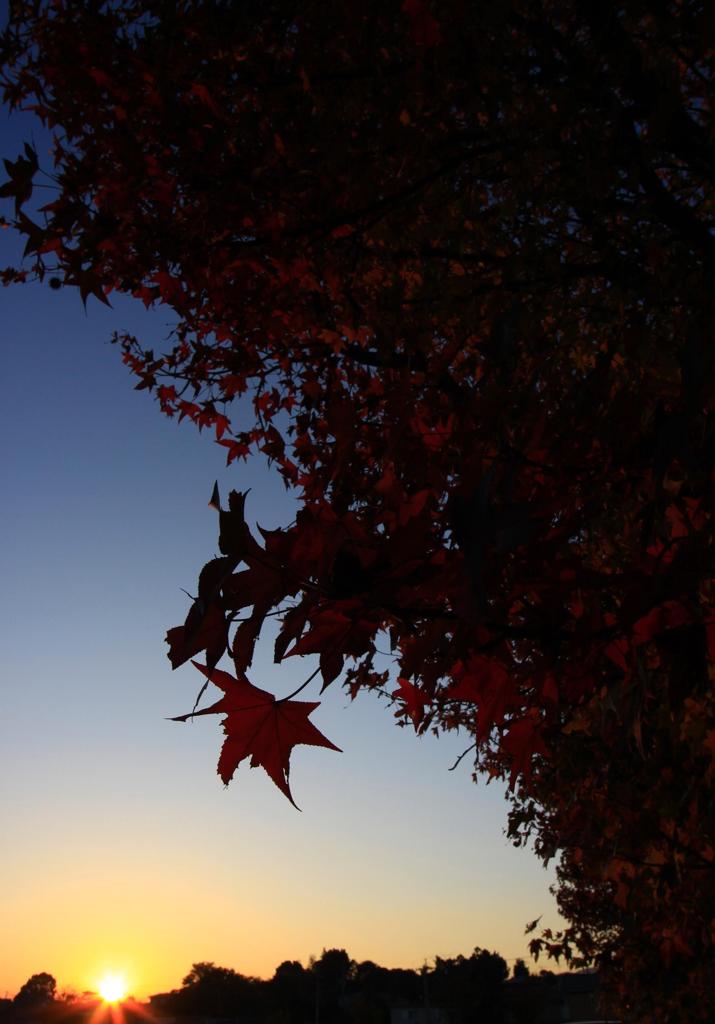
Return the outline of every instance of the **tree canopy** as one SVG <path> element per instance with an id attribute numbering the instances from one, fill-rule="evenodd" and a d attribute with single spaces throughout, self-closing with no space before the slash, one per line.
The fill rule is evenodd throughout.
<path id="1" fill-rule="evenodd" d="M 13 1001 L 15 1006 L 22 1009 L 36 1009 L 53 1003 L 56 997 L 57 987 L 55 978 L 47 972 L 41 972 L 32 975 L 22 986 L 15 996 Z"/>
<path id="2" fill-rule="evenodd" d="M 17 2 L 2 42 L 5 101 L 34 111 L 54 131 L 54 167 L 40 168 L 33 147 L 6 162 L 9 220 L 26 238 L 27 264 L 1 272 L 5 284 L 35 277 L 108 303 L 116 291 L 171 308 L 177 322 L 162 354 L 118 331 L 124 360 L 165 412 L 213 433 L 230 463 L 261 450 L 300 500 L 294 523 L 253 536 L 245 520 L 246 494 L 217 495 L 220 556 L 205 564 L 187 620 L 167 633 L 172 666 L 191 661 L 224 695 L 197 714 L 225 714 L 219 773 L 227 783 L 243 759 L 262 765 L 290 800 L 289 756 L 296 743 L 333 746 L 308 718 L 318 704 L 269 693 L 249 681 L 254 649 L 268 616 L 279 617 L 275 660 L 318 654 L 321 684 L 391 693 L 399 720 L 419 731 L 462 729 L 472 744 L 475 770 L 510 781 L 512 838 L 533 837 L 540 857 L 560 856 L 558 896 L 569 929 L 534 940 L 533 948 L 609 965 L 633 1019 L 698 1020 L 713 1012 L 715 738 L 712 501 L 713 464 L 713 232 L 712 11 L 699 1 L 517 0 L 507 3 L 323 3 L 120 0 L 109 3 Z M 56 190 L 38 211 L 34 186 L 43 177 Z M 377 654 L 388 644 L 396 678 Z"/>
<path id="3" fill-rule="evenodd" d="M 194 1018 L 205 1016 L 273 1021 L 282 1024 L 299 1024 L 312 1019 L 333 1024 L 388 1024 L 393 1008 L 404 1007 L 413 1010 L 430 1005 L 449 1012 L 460 1022 L 481 1021 L 485 1024 L 503 1024 L 508 1018 L 508 1006 L 520 1003 L 505 984 L 508 974 L 505 961 L 498 954 L 477 947 L 469 957 L 435 958 L 432 968 L 426 965 L 419 970 L 383 967 L 371 961 L 355 962 L 343 948 L 325 949 L 305 967 L 298 961 L 285 961 L 278 965 L 271 979 L 265 981 L 244 976 L 233 970 L 205 962 L 195 964 L 179 989 L 150 997 L 151 1008 L 164 1015 Z M 537 1008 L 550 981 L 542 978 L 543 983 L 523 1001 L 532 1012 Z"/>

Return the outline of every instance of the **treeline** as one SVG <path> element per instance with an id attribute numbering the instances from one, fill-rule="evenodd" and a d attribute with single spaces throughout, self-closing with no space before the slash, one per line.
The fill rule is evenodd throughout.
<path id="1" fill-rule="evenodd" d="M 311 958 L 307 966 L 295 960 L 281 962 L 270 979 L 261 979 L 209 962 L 195 962 L 179 988 L 149 997 L 149 1017 L 184 1021 L 218 1021 L 245 1024 L 530 1024 L 551 1019 L 545 1011 L 557 978 L 548 971 L 532 977 L 523 961 L 516 962 L 510 979 L 506 962 L 499 954 L 478 948 L 468 957 L 436 958 L 433 965 L 419 970 L 383 967 L 372 961 L 355 962 L 344 949 L 325 949 L 319 958 Z M 85 1024 L 97 1020 L 97 996 L 58 996 L 55 978 L 44 972 L 31 977 L 13 999 L 0 1000 L 0 1024 Z M 146 1024 L 147 1008 L 128 999 L 121 1008 L 125 1024 Z"/>
<path id="2" fill-rule="evenodd" d="M 390 1011 L 396 1007 L 448 1007 L 458 1012 L 461 1020 L 476 1017 L 485 1022 L 501 1020 L 496 1011 L 501 1002 L 501 991 L 508 974 L 506 962 L 498 954 L 477 948 L 470 957 L 437 958 L 433 968 L 420 971 L 383 967 L 371 961 L 356 962 L 342 949 L 330 949 L 304 967 L 299 961 L 285 961 L 277 967 L 271 979 L 265 981 L 208 963 L 195 964 L 179 989 L 151 997 L 151 1007 L 162 1015 L 226 1017 L 278 1021 L 282 1024 L 303 1024 L 307 1021 L 381 1024 L 390 1019 Z"/>

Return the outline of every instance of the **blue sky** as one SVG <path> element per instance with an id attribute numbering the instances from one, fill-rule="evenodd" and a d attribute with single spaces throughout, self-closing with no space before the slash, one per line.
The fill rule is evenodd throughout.
<path id="1" fill-rule="evenodd" d="M 0 290 L 0 343 L 2 347 L 0 612 L 3 713 L 0 719 L 0 876 L 3 880 L 0 995 L 15 992 L 32 972 L 49 970 L 63 987 L 90 988 L 104 969 L 123 970 L 138 996 L 177 985 L 194 960 L 210 960 L 264 977 L 284 958 L 306 959 L 326 947 L 344 946 L 353 957 L 402 967 L 484 946 L 512 959 L 526 954 L 525 923 L 543 913 L 543 924 L 557 923 L 549 885 L 553 879 L 528 851 L 512 849 L 503 835 L 507 807 L 499 785 L 472 784 L 468 759 L 454 772 L 447 771 L 468 742 L 457 737 L 421 738 L 396 726 L 389 708 L 366 696 L 352 704 L 335 683 L 312 719 L 345 753 L 299 746 L 293 754 L 291 780 L 299 814 L 261 771 L 242 767 L 228 789 L 214 772 L 222 735 L 215 717 L 180 726 L 166 718 L 190 710 L 202 680 L 190 666 L 172 673 L 162 641 L 167 628 L 182 622 L 199 569 L 216 549 L 217 517 L 207 504 L 215 478 L 223 491 L 251 488 L 247 514 L 268 528 L 290 522 L 293 505 L 277 477 L 259 460 L 225 469 L 225 451 L 189 425 L 165 419 L 146 392 L 138 392 L 109 339 L 113 329 L 129 329 L 161 349 L 169 315 L 120 299 L 109 310 L 91 299 L 86 313 L 76 291 L 33 284 Z M 312 659 L 273 666 L 269 642 L 259 650 L 251 678 L 259 686 L 286 693 L 312 671 Z M 47 139 L 24 114 L 0 121 L 0 155 L 14 157 L 32 130 L 43 162 L 47 165 Z M 0 268 L 18 259 L 18 240 L 7 230 L 0 233 Z"/>

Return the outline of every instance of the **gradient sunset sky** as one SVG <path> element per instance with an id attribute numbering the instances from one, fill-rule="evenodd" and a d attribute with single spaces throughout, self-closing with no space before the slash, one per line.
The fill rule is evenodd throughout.
<path id="1" fill-rule="evenodd" d="M 48 970 L 62 988 L 91 989 L 106 969 L 124 972 L 137 997 L 177 986 L 194 961 L 207 960 L 265 978 L 283 959 L 307 959 L 334 945 L 387 966 L 419 966 L 436 955 L 469 954 L 476 945 L 496 950 L 509 960 L 528 955 L 524 923 L 543 914 L 542 925 L 559 923 L 548 885 L 554 880 L 529 851 L 513 849 L 502 834 L 507 811 L 501 786 L 471 783 L 469 759 L 448 771 L 469 740 L 455 736 L 417 739 L 410 730 L 397 728 L 389 707 L 365 696 L 351 704 L 336 682 L 311 720 L 345 753 L 299 746 L 293 754 L 291 780 L 299 814 L 261 771 L 242 766 L 226 789 L 215 772 L 222 736 L 218 717 L 181 725 L 166 719 L 191 709 L 202 680 L 191 666 L 172 673 L 162 642 L 166 629 L 183 621 L 200 566 L 217 550 L 217 517 L 207 504 L 215 478 L 222 490 L 251 488 L 247 516 L 269 528 L 290 522 L 294 507 L 279 480 L 260 461 L 225 469 L 225 451 L 190 426 L 165 419 L 147 393 L 137 391 L 109 338 L 113 329 L 128 328 L 161 349 L 169 314 L 119 299 L 110 311 L 91 299 L 86 314 L 76 291 L 30 285 L 0 290 L 0 343 L 2 347 L 0 672 L 4 699 L 0 721 L 0 996 L 13 995 L 31 974 Z M 268 643 L 260 650 L 250 678 L 256 685 L 284 693 L 311 673 L 315 659 L 294 659 L 277 669 Z M 2 114 L 0 156 L 15 158 L 25 138 L 34 137 L 42 165 L 49 167 L 47 136 L 26 116 Z M 8 230 L 0 232 L 0 267 L 18 261 L 18 242 Z"/>

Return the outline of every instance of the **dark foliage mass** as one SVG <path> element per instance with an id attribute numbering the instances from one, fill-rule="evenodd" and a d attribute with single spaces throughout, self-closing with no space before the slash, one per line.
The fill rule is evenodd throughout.
<path id="1" fill-rule="evenodd" d="M 151 997 L 152 1008 L 160 1013 L 178 1016 L 211 1016 L 273 1021 L 277 1024 L 303 1024 L 307 1021 L 320 1021 L 324 1024 L 389 1024 L 392 1011 L 401 1008 L 421 1010 L 427 1005 L 441 1008 L 455 1024 L 480 1021 L 484 1024 L 501 1024 L 506 1018 L 504 986 L 508 974 L 505 961 L 497 954 L 476 948 L 471 956 L 451 959 L 436 958 L 433 968 L 420 971 L 382 967 L 371 961 L 355 962 L 344 949 L 327 949 L 306 967 L 297 961 L 285 961 L 277 967 L 272 978 L 267 981 L 247 977 L 210 963 L 196 963 L 179 990 Z"/>
<path id="2" fill-rule="evenodd" d="M 50 1004 L 55 1000 L 57 987 L 55 978 L 47 972 L 41 972 L 31 976 L 23 985 L 15 996 L 13 1002 L 14 1007 L 18 1009 L 36 1009 Z"/>
<path id="3" fill-rule="evenodd" d="M 8 219 L 26 238 L 26 265 L 3 271 L 5 284 L 33 277 L 106 302 L 118 291 L 172 309 L 177 324 L 162 354 L 119 332 L 125 362 L 166 413 L 212 432 L 231 462 L 262 450 L 301 502 L 294 524 L 254 536 L 244 518 L 246 496 L 233 491 L 219 513 L 219 555 L 204 566 L 186 621 L 167 634 L 173 667 L 191 660 L 223 693 L 205 712 L 225 715 L 219 773 L 228 782 L 244 759 L 262 766 L 290 799 L 289 757 L 296 743 L 332 746 L 308 718 L 318 704 L 269 693 L 249 681 L 254 649 L 268 616 L 278 616 L 275 660 L 317 654 L 323 687 L 339 679 L 350 691 L 384 691 L 390 677 L 375 650 L 389 645 L 399 683 L 389 685 L 398 718 L 418 731 L 462 729 L 473 746 L 475 770 L 510 780 L 513 840 L 532 838 L 542 859 L 560 856 L 557 897 L 569 927 L 534 938 L 533 950 L 599 963 L 621 989 L 622 1011 L 635 1020 L 698 1021 L 715 1013 L 715 737 L 712 488 L 715 459 L 713 337 L 713 12 L 696 0 L 546 0 L 348 3 L 118 1 L 110 4 L 19 1 L 3 41 L 5 100 L 32 109 L 55 133 L 54 166 L 40 168 L 32 146 L 7 161 Z M 39 212 L 33 187 L 43 177 L 55 190 Z"/>

